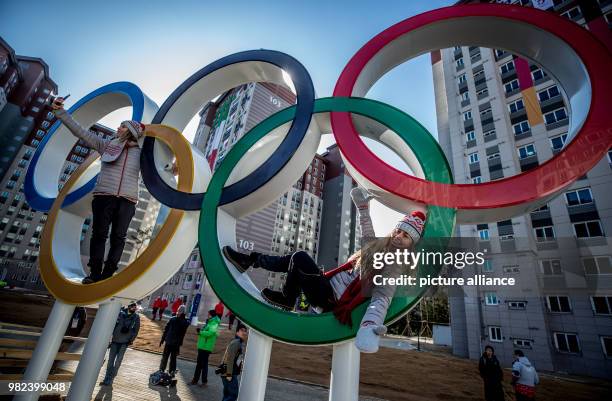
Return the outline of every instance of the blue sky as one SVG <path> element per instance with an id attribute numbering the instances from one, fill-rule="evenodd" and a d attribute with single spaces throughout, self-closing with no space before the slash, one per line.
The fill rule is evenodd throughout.
<path id="1" fill-rule="evenodd" d="M 0 34 L 19 54 L 43 58 L 49 65 L 52 78 L 58 83 L 60 94 L 72 93 L 68 105 L 100 86 L 117 81 L 130 81 L 136 84 L 150 97 L 160 105 L 171 92 L 191 74 L 216 59 L 238 51 L 263 48 L 286 52 L 302 62 L 311 74 L 318 97 L 330 96 L 340 72 L 353 54 L 372 37 L 393 24 L 424 11 L 449 5 L 455 1 L 317 1 L 303 2 L 279 1 L 252 2 L 243 1 L 221 2 L 191 1 L 166 2 L 160 1 L 115 1 L 93 2 L 71 1 L 27 1 L 3 0 L 0 16 Z M 423 55 L 392 70 L 373 87 L 366 97 L 383 101 L 411 114 L 437 137 L 432 75 L 429 55 Z M 124 109 L 101 121 L 111 127 L 130 114 Z M 383 158 L 395 164 L 385 150 L 377 150 Z M 194 134 L 188 129 L 185 134 L 189 139 Z"/>

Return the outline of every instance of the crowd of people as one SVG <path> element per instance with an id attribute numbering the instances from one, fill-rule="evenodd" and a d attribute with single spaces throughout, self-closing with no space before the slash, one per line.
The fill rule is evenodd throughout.
<path id="1" fill-rule="evenodd" d="M 511 372 L 512 378 L 511 383 L 515 392 L 516 401 L 531 401 L 535 400 L 535 391 L 536 387 L 539 383 L 539 377 L 535 368 L 524 354 L 522 350 L 514 350 L 514 359 Z M 479 371 L 484 383 L 484 396 L 486 401 L 505 401 L 505 397 L 503 387 L 503 370 L 492 346 L 487 345 L 484 352 L 479 361 Z"/>
<path id="2" fill-rule="evenodd" d="M 119 370 L 128 346 L 134 342 L 140 330 L 140 317 L 137 311 L 139 306 L 135 303 L 130 303 L 126 308 L 122 308 L 117 318 L 109 347 L 109 352 L 104 379 L 99 384 L 103 386 L 111 386 Z M 187 310 L 182 298 L 172 304 L 173 314 L 164 327 L 159 346 L 163 348 L 159 369 L 155 374 L 166 373 L 171 379 L 177 374 L 177 359 L 190 323 L 187 317 Z M 244 349 L 248 335 L 248 328 L 238 320 L 234 331 L 235 337 L 228 345 L 224 353 L 221 366 L 224 368 L 218 371 L 223 387 L 222 401 L 228 401 L 237 400 L 239 381 L 244 353 Z M 210 354 L 214 351 L 224 310 L 224 305 L 220 301 L 214 308 L 208 311 L 207 319 L 202 326 L 197 328 L 197 358 L 193 376 L 189 385 L 199 385 L 206 388 L 208 381 L 208 363 Z M 167 300 L 158 297 L 151 303 L 152 321 L 161 320 Z M 73 318 L 82 327 L 85 319 L 81 319 L 85 309 L 76 311 Z M 226 316 L 229 321 L 228 330 L 232 330 L 235 321 L 235 315 L 229 310 Z"/>

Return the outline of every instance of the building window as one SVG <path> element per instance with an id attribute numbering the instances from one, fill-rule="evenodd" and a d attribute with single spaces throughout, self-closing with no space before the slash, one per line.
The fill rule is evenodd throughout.
<path id="1" fill-rule="evenodd" d="M 519 157 L 519 159 L 523 159 L 536 155 L 536 153 L 535 148 L 533 144 L 527 144 L 517 149 Z"/>
<path id="2" fill-rule="evenodd" d="M 524 109 L 524 104 L 523 99 L 519 99 L 515 101 L 510 103 L 508 106 L 510 112 L 513 113 L 518 111 Z"/>
<path id="3" fill-rule="evenodd" d="M 489 89 L 485 88 L 484 89 L 477 91 L 476 94 L 478 98 L 482 98 L 483 97 L 488 96 L 488 90 Z"/>
<path id="4" fill-rule="evenodd" d="M 477 176 L 472 178 L 472 183 L 474 184 L 478 184 L 482 183 L 482 179 L 481 176 Z"/>
<path id="5" fill-rule="evenodd" d="M 524 301 L 509 301 L 508 303 L 508 307 L 509 309 L 518 310 L 525 310 L 526 308 L 526 302 Z"/>
<path id="6" fill-rule="evenodd" d="M 458 84 L 460 84 L 466 82 L 466 74 L 462 74 L 457 77 Z"/>
<path id="7" fill-rule="evenodd" d="M 506 93 L 510 93 L 518 89 L 519 87 L 519 83 L 517 79 L 515 79 L 504 85 L 505 91 Z"/>
<path id="8" fill-rule="evenodd" d="M 559 88 L 555 85 L 552 86 L 539 92 L 538 93 L 538 98 L 540 102 L 543 102 L 550 99 L 560 95 Z"/>
<path id="9" fill-rule="evenodd" d="M 531 72 L 533 80 L 535 81 L 539 80 L 543 78 L 547 75 L 542 69 L 539 68 Z"/>
<path id="10" fill-rule="evenodd" d="M 540 261 L 540 270 L 543 275 L 561 275 L 562 273 L 561 265 L 559 259 L 545 259 Z"/>
<path id="11" fill-rule="evenodd" d="M 546 297 L 548 310 L 555 313 L 571 313 L 571 306 L 569 297 L 565 296 L 550 296 Z"/>
<path id="12" fill-rule="evenodd" d="M 485 259 L 482 267 L 482 271 L 485 272 L 492 272 L 493 270 L 493 265 L 491 260 L 489 259 Z"/>
<path id="13" fill-rule="evenodd" d="M 494 130 L 490 130 L 485 132 L 484 131 L 483 136 L 486 138 L 492 135 L 495 135 L 496 133 L 496 131 Z"/>
<path id="14" fill-rule="evenodd" d="M 568 206 L 572 206 L 584 204 L 589 204 L 593 202 L 592 194 L 590 188 L 583 188 L 577 190 L 569 191 L 565 193 L 566 202 Z"/>
<path id="15" fill-rule="evenodd" d="M 497 297 L 495 292 L 489 292 L 485 293 L 485 304 L 488 305 L 499 305 L 499 300 Z"/>
<path id="16" fill-rule="evenodd" d="M 571 333 L 564 333 L 554 332 L 554 340 L 556 349 L 560 352 L 567 353 L 580 353 L 580 348 L 577 334 Z"/>
<path id="17" fill-rule="evenodd" d="M 40 108 L 35 106 L 31 108 L 32 112 L 37 113 L 40 111 Z"/>
<path id="18" fill-rule="evenodd" d="M 492 160 L 498 158 L 500 158 L 500 153 L 498 152 L 491 154 L 487 156 L 487 158 L 488 160 Z"/>
<path id="19" fill-rule="evenodd" d="M 554 239 L 555 238 L 555 234 L 553 226 L 546 226 L 542 227 L 539 227 L 534 229 L 534 230 L 536 237 L 536 241 L 541 242 L 550 241 Z"/>
<path id="20" fill-rule="evenodd" d="M 576 6 L 560 14 L 559 15 L 568 19 L 573 20 L 574 20 L 581 17 L 582 15 L 581 11 L 579 6 Z"/>
<path id="21" fill-rule="evenodd" d="M 497 326 L 489 326 L 488 328 L 490 341 L 495 342 L 502 342 L 503 340 L 501 327 Z"/>
<path id="22" fill-rule="evenodd" d="M 527 132 L 530 130 L 530 126 L 527 120 L 525 120 L 512 126 L 514 134 L 519 135 Z"/>
<path id="23" fill-rule="evenodd" d="M 514 346 L 518 348 L 527 348 L 531 349 L 532 347 L 532 340 L 522 339 L 514 339 L 513 342 Z"/>
<path id="24" fill-rule="evenodd" d="M 612 315 L 612 296 L 591 296 L 591 303 L 593 310 L 594 314 L 605 315 Z"/>
<path id="25" fill-rule="evenodd" d="M 483 116 L 486 114 L 491 112 L 492 111 L 491 107 L 489 107 L 485 109 L 481 111 L 480 110 L 480 115 Z"/>
<path id="26" fill-rule="evenodd" d="M 513 61 L 510 61 L 500 66 L 500 70 L 502 74 L 508 73 L 509 72 L 515 70 L 515 66 Z"/>
<path id="27" fill-rule="evenodd" d="M 596 237 L 600 237 L 604 236 L 604 234 L 599 220 L 594 220 L 590 221 L 582 222 L 573 224 L 576 237 L 579 238 Z"/>
<path id="28" fill-rule="evenodd" d="M 567 139 L 567 133 L 563 134 L 550 138 L 551 147 L 553 151 L 556 151 L 562 149 Z"/>
<path id="29" fill-rule="evenodd" d="M 478 154 L 476 151 L 475 153 L 468 154 L 469 164 L 473 164 L 478 162 L 479 160 Z"/>
<path id="30" fill-rule="evenodd" d="M 609 256 L 596 256 L 594 257 L 588 257 L 582 259 L 582 264 L 584 269 L 585 275 L 612 274 L 612 266 Z"/>
<path id="31" fill-rule="evenodd" d="M 474 131 L 470 131 L 466 133 L 466 139 L 467 141 L 471 141 L 475 140 L 475 133 Z"/>
<path id="32" fill-rule="evenodd" d="M 463 101 L 468 101 L 469 99 L 469 92 L 466 91 L 461 94 L 461 97 Z"/>
<path id="33" fill-rule="evenodd" d="M 460 59 L 456 60 L 456 68 L 459 69 L 463 68 L 464 66 L 464 62 L 463 58 L 458 58 Z"/>
<path id="34" fill-rule="evenodd" d="M 472 119 L 472 115 L 471 111 L 468 111 L 463 113 L 463 117 L 464 121 L 467 121 Z"/>
<path id="35" fill-rule="evenodd" d="M 606 357 L 611 357 L 612 355 L 612 337 L 608 336 L 601 336 L 601 339 L 602 349 Z"/>
<path id="36" fill-rule="evenodd" d="M 567 116 L 566 109 L 563 107 L 550 112 L 545 114 L 544 113 L 544 117 L 546 124 L 551 124 L 567 119 Z"/>
<path id="37" fill-rule="evenodd" d="M 490 236 L 489 235 L 489 230 L 487 229 L 480 229 L 482 230 L 478 230 L 478 233 L 479 239 L 484 241 L 489 240 Z"/>

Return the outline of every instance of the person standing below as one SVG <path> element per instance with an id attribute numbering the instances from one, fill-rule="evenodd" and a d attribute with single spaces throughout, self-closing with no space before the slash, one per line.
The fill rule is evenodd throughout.
<path id="1" fill-rule="evenodd" d="M 134 215 L 139 196 L 140 154 L 144 138 L 145 127 L 141 122 L 129 120 L 123 121 L 117 129 L 116 137 L 111 140 L 101 138 L 79 125 L 63 107 L 64 99 L 59 97 L 54 99 L 51 107 L 57 117 L 73 135 L 82 140 L 90 147 L 101 155 L 101 169 L 93 192 L 92 211 L 92 234 L 90 244 L 90 255 L 88 263 L 91 273 L 82 280 L 82 284 L 91 284 L 111 277 L 118 268 L 118 264 L 125 245 L 126 235 L 130 223 Z M 110 248 L 104 262 L 106 241 L 110 230 Z"/>
<path id="2" fill-rule="evenodd" d="M 159 309 L 159 319 L 161 322 L 164 313 L 168 306 L 168 302 L 166 298 L 162 298 L 161 303 Z"/>
<path id="3" fill-rule="evenodd" d="M 512 367 L 512 383 L 514 387 L 517 401 L 531 401 L 535 400 L 535 387 L 539 382 L 539 378 L 537 372 L 529 360 L 521 350 L 514 350 L 514 361 Z"/>
<path id="4" fill-rule="evenodd" d="M 226 317 L 228 317 L 228 329 L 231 330 L 236 317 L 232 311 L 228 309 L 228 314 L 227 312 Z"/>
<path id="5" fill-rule="evenodd" d="M 209 355 L 213 352 L 218 334 L 218 327 L 221 320 L 213 309 L 208 312 L 208 318 L 206 324 L 203 328 L 198 330 L 198 338 L 197 347 L 198 349 L 197 362 L 193 378 L 190 384 L 194 385 L 198 384 L 198 381 L 201 375 L 202 386 L 207 386 L 208 363 Z"/>
<path id="6" fill-rule="evenodd" d="M 242 356 L 244 352 L 244 344 L 248 337 L 248 329 L 243 324 L 238 324 L 236 330 L 236 336 L 229 344 L 226 349 L 222 363 L 227 366 L 225 373 L 221 377 L 223 385 L 223 396 L 222 401 L 236 401 L 238 397 L 239 385 L 239 377 L 242 365 Z"/>
<path id="7" fill-rule="evenodd" d="M 76 306 L 74 311 L 69 325 L 66 331 L 66 336 L 78 337 L 86 323 L 87 319 L 87 314 L 85 308 L 80 306 Z"/>
<path id="8" fill-rule="evenodd" d="M 152 304 L 152 320 L 155 320 L 158 310 L 160 310 L 161 304 L 162 302 L 161 297 L 158 296 L 154 301 Z"/>
<path id="9" fill-rule="evenodd" d="M 479 372 L 484 382 L 484 396 L 486 401 L 504 401 L 504 396 L 502 384 L 503 374 L 500 364 L 494 353 L 493 346 L 487 345 L 479 361 Z"/>
<path id="10" fill-rule="evenodd" d="M 189 326 L 189 322 L 185 316 L 185 305 L 180 305 L 177 310 L 177 315 L 171 318 L 166 325 L 159 345 L 165 344 L 159 370 L 163 372 L 166 368 L 168 363 L 168 359 L 170 359 L 169 373 L 173 376 L 176 371 L 177 359 L 184 337 Z"/>
<path id="11" fill-rule="evenodd" d="M 140 328 L 140 319 L 136 311 L 137 307 L 136 303 L 130 303 L 126 310 L 121 310 L 114 328 L 111 342 L 108 362 L 105 376 L 100 385 L 111 385 L 116 375 L 121 364 L 128 345 L 131 345 L 137 336 Z"/>
<path id="12" fill-rule="evenodd" d="M 224 310 L 224 306 L 222 302 L 220 300 L 215 306 L 214 308 L 216 315 L 220 317 L 221 319 L 223 316 Z"/>
<path id="13" fill-rule="evenodd" d="M 183 305 L 183 301 L 182 297 L 177 297 L 173 303 L 171 307 L 172 314 L 173 316 L 177 315 L 178 308 L 182 305 Z"/>

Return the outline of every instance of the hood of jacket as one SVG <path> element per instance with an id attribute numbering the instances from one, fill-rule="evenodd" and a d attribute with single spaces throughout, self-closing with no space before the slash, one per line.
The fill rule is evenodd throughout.
<path id="1" fill-rule="evenodd" d="M 532 366 L 531 363 L 527 357 L 519 357 L 518 360 L 520 363 L 527 367 L 531 367 Z"/>

